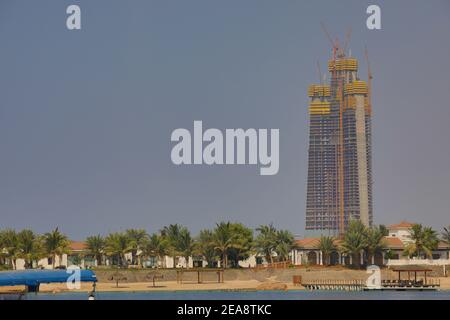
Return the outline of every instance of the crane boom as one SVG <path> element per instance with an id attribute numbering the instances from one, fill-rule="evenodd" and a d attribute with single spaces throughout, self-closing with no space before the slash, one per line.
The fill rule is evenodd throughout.
<path id="1" fill-rule="evenodd" d="M 345 39 L 344 45 L 342 49 L 342 55 L 345 56 L 346 54 L 347 48 L 351 37 L 352 29 L 350 28 L 348 28 Z"/>
<path id="2" fill-rule="evenodd" d="M 369 110 L 371 113 L 372 108 L 371 101 L 372 83 L 373 76 L 371 68 L 369 59 L 367 46 L 365 46 L 365 51 L 364 53 L 367 66 L 368 70 L 368 104 Z"/>
<path id="3" fill-rule="evenodd" d="M 319 78 L 320 84 L 323 85 L 322 74 L 321 70 L 320 63 L 321 62 L 317 61 L 317 65 Z"/>
<path id="4" fill-rule="evenodd" d="M 338 39 L 334 40 L 328 31 L 324 23 L 322 22 L 321 21 L 321 26 L 326 36 L 329 40 L 332 46 L 333 50 L 333 60 L 336 60 L 336 56 L 338 52 L 339 48 L 339 46 Z"/>

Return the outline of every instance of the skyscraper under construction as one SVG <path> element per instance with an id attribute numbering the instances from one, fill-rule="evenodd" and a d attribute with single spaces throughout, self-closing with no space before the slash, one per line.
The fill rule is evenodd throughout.
<path id="1" fill-rule="evenodd" d="M 357 59 L 345 56 L 344 50 L 340 49 L 338 45 L 333 45 L 333 57 L 328 63 L 328 70 L 330 74 L 330 79 L 329 83 L 314 84 L 309 87 L 308 94 L 311 99 L 309 107 L 310 123 L 307 192 L 306 217 L 306 234 L 310 236 L 325 235 L 339 236 L 344 233 L 351 219 L 358 219 L 368 226 L 372 225 L 373 216 L 372 199 L 371 137 L 371 103 L 370 95 L 372 74 L 369 66 L 368 83 L 358 78 L 358 63 Z"/>

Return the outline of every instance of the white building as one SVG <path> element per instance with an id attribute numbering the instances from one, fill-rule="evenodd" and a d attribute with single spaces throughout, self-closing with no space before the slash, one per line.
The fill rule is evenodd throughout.
<path id="1" fill-rule="evenodd" d="M 396 243 L 396 245 L 391 248 L 391 255 L 387 261 L 387 266 L 410 265 L 450 265 L 450 248 L 445 242 L 439 242 L 438 246 L 432 253 L 431 259 L 410 258 L 403 255 L 404 247 L 413 242 L 410 237 L 413 224 L 403 220 L 401 223 L 388 226 L 389 236 L 385 238 L 391 243 Z"/>
<path id="2" fill-rule="evenodd" d="M 412 242 L 410 237 L 411 233 L 411 229 L 414 224 L 404 221 L 400 223 L 392 225 L 388 227 L 389 234 L 384 239 L 386 247 L 383 251 L 376 254 L 370 261 L 366 261 L 363 254 L 360 255 L 361 263 L 391 266 L 408 265 L 450 265 L 450 249 L 448 245 L 442 242 L 439 243 L 437 248 L 432 252 L 432 259 L 426 259 L 410 258 L 403 255 L 405 247 Z M 295 265 L 322 265 L 326 264 L 322 253 L 319 249 L 320 238 L 307 238 L 296 241 L 297 248 L 291 251 L 291 262 Z M 335 250 L 330 257 L 330 265 L 347 265 L 352 264 L 352 257 L 344 255 L 339 250 Z M 340 240 L 335 240 L 335 245 L 338 249 L 341 241 Z"/>
<path id="3" fill-rule="evenodd" d="M 77 265 L 81 267 L 81 268 L 85 268 L 97 265 L 95 259 L 87 254 L 86 249 L 86 245 L 84 242 L 74 241 L 70 241 L 68 248 L 68 253 L 61 256 L 56 256 L 54 264 L 55 268 L 63 266 L 66 267 L 72 265 Z M 51 257 L 47 258 L 43 258 L 38 261 L 33 263 L 33 268 L 44 269 L 53 269 L 53 262 Z M 25 263 L 24 259 L 16 259 L 16 270 L 21 270 L 25 269 Z"/>

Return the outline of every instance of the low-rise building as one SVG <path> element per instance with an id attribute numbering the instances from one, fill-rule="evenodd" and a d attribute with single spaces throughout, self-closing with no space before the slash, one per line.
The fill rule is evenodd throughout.
<path id="1" fill-rule="evenodd" d="M 66 267 L 74 265 L 84 268 L 92 267 L 97 265 L 95 258 L 89 255 L 86 244 L 84 242 L 76 241 L 71 241 L 68 246 L 68 251 L 59 257 L 58 254 L 55 258 L 55 263 L 53 263 L 53 258 L 51 257 L 41 259 L 37 261 L 33 262 L 33 268 L 42 269 L 53 269 L 53 265 L 56 268 L 62 267 Z M 16 260 L 16 270 L 21 270 L 25 269 L 25 260 L 20 258 Z"/>
<path id="2" fill-rule="evenodd" d="M 403 254 L 405 247 L 414 242 L 411 238 L 411 230 L 414 224 L 403 220 L 401 223 L 392 225 L 388 227 L 389 234 L 386 238 L 388 245 L 388 250 L 386 253 L 386 265 L 390 266 L 407 265 L 450 265 L 450 250 L 449 245 L 441 241 L 438 244 L 437 248 L 433 250 L 430 259 L 426 259 L 415 257 L 409 258 Z"/>
<path id="3" fill-rule="evenodd" d="M 404 221 L 388 227 L 388 235 L 383 238 L 385 247 L 382 251 L 378 252 L 372 257 L 368 258 L 362 251 L 360 255 L 360 264 L 373 264 L 381 266 L 420 265 L 450 265 L 450 249 L 447 243 L 439 242 L 430 259 L 411 258 L 404 255 L 404 248 L 413 242 L 411 238 L 411 230 L 414 224 Z M 291 263 L 295 265 L 353 265 L 353 257 L 345 254 L 340 250 L 342 240 L 334 239 L 335 250 L 326 257 L 320 249 L 320 238 L 305 238 L 296 240 L 295 247 L 290 253 Z M 33 268 L 51 269 L 55 267 L 65 267 L 76 265 L 82 268 L 88 268 L 100 265 L 112 265 L 114 261 L 112 257 L 103 256 L 100 263 L 94 256 L 90 255 L 85 242 L 77 241 L 71 241 L 68 247 L 68 252 L 60 256 L 56 256 L 54 265 L 51 257 L 41 259 L 33 264 Z M 157 257 L 142 257 L 141 263 L 145 267 L 150 268 L 154 267 L 181 268 L 206 267 L 207 262 L 198 257 L 191 257 L 187 260 L 183 257 L 174 257 L 166 256 L 161 259 Z M 239 261 L 239 266 L 245 268 L 252 268 L 258 265 L 269 265 L 262 256 L 252 255 L 248 259 Z M 16 265 L 16 270 L 25 269 L 25 261 L 17 258 Z M 131 253 L 127 253 L 124 260 L 131 263 Z M 220 261 L 217 261 L 216 267 L 220 267 Z"/>
<path id="4" fill-rule="evenodd" d="M 369 260 L 367 256 L 362 251 L 360 255 L 360 264 L 370 264 L 391 266 L 404 265 L 450 265 L 450 249 L 447 243 L 440 242 L 435 250 L 433 250 L 431 259 L 410 258 L 404 255 L 404 250 L 407 245 L 412 243 L 411 234 L 411 230 L 414 224 L 403 220 L 401 223 L 388 226 L 388 235 L 383 238 L 385 247 L 382 252 L 378 252 Z M 341 242 L 340 240 L 335 240 L 336 250 L 331 253 L 328 262 L 325 261 L 323 254 L 319 248 L 320 244 L 320 238 L 304 238 L 296 241 L 296 248 L 291 251 L 291 262 L 296 265 L 322 265 L 326 264 L 333 265 L 348 265 L 352 264 L 352 257 L 344 254 L 339 249 Z"/>

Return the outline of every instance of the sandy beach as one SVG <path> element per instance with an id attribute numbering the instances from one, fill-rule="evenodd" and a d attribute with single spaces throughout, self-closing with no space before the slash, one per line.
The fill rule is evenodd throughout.
<path id="1" fill-rule="evenodd" d="M 293 283 L 269 282 L 262 282 L 255 280 L 249 280 L 245 281 L 239 280 L 229 281 L 223 283 L 186 283 L 180 284 L 175 281 L 167 281 L 153 287 L 151 283 L 144 282 L 130 283 L 119 283 L 119 287 L 114 283 L 97 283 L 96 291 L 101 292 L 128 292 L 151 291 L 193 291 L 204 290 L 208 291 L 212 290 L 235 291 L 253 291 L 260 290 L 261 284 L 268 285 L 275 290 L 301 290 L 305 289 L 301 286 L 291 284 Z M 78 292 L 90 292 L 92 289 L 92 284 L 82 283 L 80 289 L 69 290 L 65 284 L 42 284 L 39 291 L 45 293 Z M 22 286 L 14 287 L 2 287 L 0 291 L 2 293 L 22 292 L 26 289 Z M 450 290 L 450 278 L 438 278 L 441 282 L 441 290 Z M 284 284 L 286 289 L 281 289 Z"/>
<path id="2" fill-rule="evenodd" d="M 96 290 L 99 292 L 125 292 L 148 291 L 181 291 L 204 290 L 248 290 L 252 291 L 256 290 L 262 283 L 256 280 L 249 280 L 245 281 L 239 280 L 229 281 L 223 283 L 204 283 L 200 284 L 187 282 L 187 283 L 180 284 L 175 281 L 166 281 L 161 283 L 157 283 L 155 287 L 153 287 L 151 282 L 120 283 L 117 287 L 115 283 L 97 283 Z M 80 289 L 70 290 L 67 288 L 66 284 L 42 284 L 40 287 L 40 292 L 49 293 L 57 293 L 70 291 L 79 292 L 88 292 L 92 290 L 92 284 L 86 283 L 82 283 Z M 4 287 L 0 289 L 0 292 L 20 292 L 26 289 L 22 286 L 18 286 L 16 287 Z M 298 290 L 303 288 L 300 286 L 295 286 L 291 284 L 287 289 L 294 289 Z M 278 285 L 281 283 L 274 283 L 274 284 Z"/>

